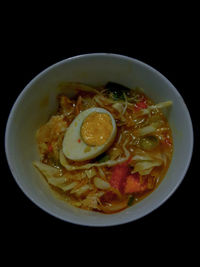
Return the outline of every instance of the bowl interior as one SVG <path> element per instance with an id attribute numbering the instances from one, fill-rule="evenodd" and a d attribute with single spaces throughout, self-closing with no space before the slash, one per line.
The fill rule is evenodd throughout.
<path id="1" fill-rule="evenodd" d="M 137 60 L 122 56 L 110 54 L 92 54 L 90 55 L 80 56 L 62 61 L 48 68 L 31 81 L 22 92 L 15 103 L 9 117 L 6 132 L 6 152 L 9 165 L 17 183 L 26 195 L 36 204 L 41 208 L 53 215 L 64 220 L 82 225 L 101 226 L 115 225 L 131 221 L 149 213 L 165 201 L 174 191 L 183 179 L 189 165 L 191 157 L 193 144 L 193 136 L 191 120 L 186 106 L 181 96 L 170 82 L 158 72 L 149 66 Z M 146 94 L 156 102 L 171 100 L 173 101 L 173 105 L 166 113 L 172 129 L 174 144 L 174 151 L 172 161 L 166 176 L 155 191 L 139 203 L 119 213 L 108 215 L 91 212 L 75 208 L 56 198 L 55 197 L 44 180 L 32 164 L 34 160 L 39 159 L 35 138 L 36 130 L 44 123 L 48 120 L 49 116 L 55 112 L 57 107 L 56 96 L 61 92 L 58 86 L 60 82 L 73 81 L 94 85 L 102 85 L 109 81 L 117 82 L 129 87 L 139 86 L 143 88 Z M 74 92 L 67 91 L 66 94 L 73 95 Z"/>

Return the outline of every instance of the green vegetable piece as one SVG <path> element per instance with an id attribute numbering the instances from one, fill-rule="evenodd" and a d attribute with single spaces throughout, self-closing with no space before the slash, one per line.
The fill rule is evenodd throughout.
<path id="1" fill-rule="evenodd" d="M 113 91 L 112 93 L 112 97 L 115 101 L 120 100 L 125 100 L 123 93 L 119 91 Z"/>
<path id="2" fill-rule="evenodd" d="M 145 150 L 149 151 L 154 149 L 159 143 L 159 141 L 157 137 L 155 136 L 145 136 L 147 137 L 143 137 L 141 138 L 139 143 L 141 148 L 144 150 Z"/>
<path id="3" fill-rule="evenodd" d="M 125 100 L 124 96 L 124 92 L 127 96 L 129 94 L 130 90 L 130 89 L 120 84 L 112 82 L 108 82 L 105 86 L 106 90 L 107 88 L 108 90 L 112 95 L 112 98 L 115 100 Z"/>
<path id="4" fill-rule="evenodd" d="M 130 206 L 132 206 L 135 199 L 133 195 L 131 195 L 128 200 L 128 201 L 127 205 Z"/>
<path id="5" fill-rule="evenodd" d="M 102 154 L 96 158 L 96 162 L 101 163 L 108 161 L 110 158 L 110 156 L 108 154 L 104 153 Z"/>

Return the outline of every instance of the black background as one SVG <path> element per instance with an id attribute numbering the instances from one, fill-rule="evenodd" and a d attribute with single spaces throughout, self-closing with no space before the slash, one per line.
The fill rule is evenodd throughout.
<path id="1" fill-rule="evenodd" d="M 3 171 L 2 179 L 6 182 L 6 187 L 2 188 L 2 207 L 4 215 L 2 220 L 5 224 L 4 229 L 7 235 L 8 247 L 11 240 L 18 248 L 18 241 L 28 245 L 35 242 L 41 249 L 41 255 L 43 248 L 49 246 L 49 254 L 63 242 L 66 247 L 66 252 L 62 245 L 62 254 L 57 254 L 58 258 L 63 256 L 71 246 L 80 252 L 86 249 L 88 255 L 98 246 L 103 253 L 109 252 L 112 247 L 125 248 L 125 251 L 132 250 L 136 247 L 147 253 L 154 241 L 154 258 L 169 243 L 171 258 L 176 252 L 176 247 L 181 245 L 186 248 L 196 239 L 199 233 L 197 225 L 197 217 L 199 213 L 197 187 L 198 174 L 196 166 L 198 161 L 197 145 L 195 141 L 193 157 L 188 171 L 182 183 L 173 195 L 160 207 L 148 215 L 134 222 L 119 226 L 103 228 L 94 228 L 75 225 L 62 221 L 47 214 L 30 201 L 17 186 L 8 168 L 3 147 L 1 160 Z M 7 54 L 7 62 L 5 76 L 5 87 L 3 91 L 3 108 L 1 122 L 4 136 L 7 119 L 11 108 L 18 95 L 32 78 L 47 67 L 63 59 L 80 54 L 98 52 L 108 52 L 121 54 L 136 58 L 150 65 L 159 71 L 171 81 L 183 97 L 188 108 L 193 122 L 195 137 L 196 141 L 198 122 L 198 101 L 197 90 L 198 84 L 194 85 L 194 65 L 196 58 L 194 47 L 195 40 L 189 31 L 180 35 L 180 32 L 174 32 L 168 31 L 161 34 L 159 30 L 152 35 L 146 32 L 142 36 L 124 36 L 123 31 L 111 38 L 104 37 L 99 29 L 99 38 L 94 39 L 91 32 L 90 38 L 84 34 L 77 38 L 78 34 L 68 39 L 50 35 L 41 37 L 34 34 L 34 38 L 25 33 L 21 36 L 16 36 L 9 39 L 2 53 Z M 102 258 L 98 253 L 97 258 Z"/>

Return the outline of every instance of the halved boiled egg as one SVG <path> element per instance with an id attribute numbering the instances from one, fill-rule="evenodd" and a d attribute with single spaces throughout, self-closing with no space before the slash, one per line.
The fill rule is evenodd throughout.
<path id="1" fill-rule="evenodd" d="M 80 113 L 73 121 L 68 128 L 65 134 L 63 142 L 63 152 L 66 157 L 70 159 L 75 161 L 79 161 L 88 160 L 96 157 L 107 150 L 113 142 L 115 138 L 117 131 L 115 120 L 110 112 L 102 108 L 90 108 Z"/>

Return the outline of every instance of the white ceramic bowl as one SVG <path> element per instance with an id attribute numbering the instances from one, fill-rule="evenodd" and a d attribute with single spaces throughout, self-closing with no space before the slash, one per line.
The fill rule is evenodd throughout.
<path id="1" fill-rule="evenodd" d="M 188 110 L 181 96 L 172 84 L 161 74 L 150 66 L 135 59 L 124 56 L 112 54 L 101 53 L 99 54 L 88 54 L 66 59 L 53 65 L 46 69 L 38 75 L 26 86 L 17 99 L 10 113 L 6 128 L 5 143 L 6 154 L 10 169 L 17 183 L 24 193 L 37 205 L 45 211 L 52 215 L 65 221 L 77 224 L 91 226 L 108 226 L 117 225 L 133 221 L 149 213 L 158 207 L 171 196 L 183 179 L 189 166 L 192 154 L 193 146 L 193 128 Z M 53 196 L 46 182 L 42 179 L 37 170 L 33 167 L 32 162 L 39 158 L 35 138 L 35 132 L 41 124 L 46 122 L 50 115 L 56 111 L 56 95 L 58 94 L 57 85 L 63 81 L 74 81 L 94 85 L 102 85 L 109 81 L 113 81 L 129 87 L 139 86 L 143 88 L 146 94 L 156 102 L 171 100 L 173 101 L 173 105 L 167 115 L 172 129 L 174 142 L 174 151 L 172 161 L 166 176 L 156 190 L 143 200 L 131 207 L 118 213 L 110 215 L 102 214 L 95 212 L 82 210 L 71 206 Z M 67 92 L 70 94 L 74 92 Z"/>

